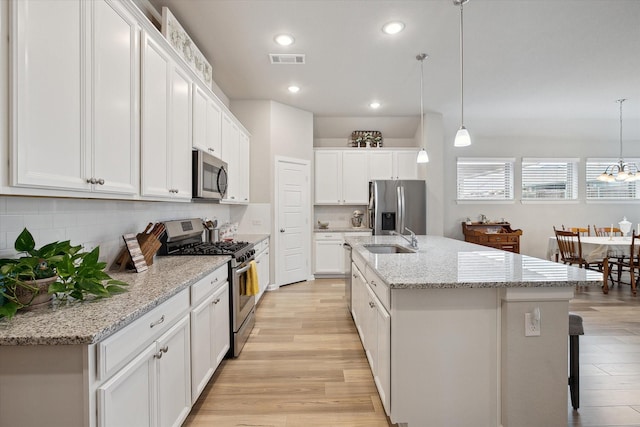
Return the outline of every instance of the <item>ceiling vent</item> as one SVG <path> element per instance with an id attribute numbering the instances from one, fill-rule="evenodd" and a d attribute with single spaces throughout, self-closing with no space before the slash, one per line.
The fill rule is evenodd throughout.
<path id="1" fill-rule="evenodd" d="M 305 64 L 305 54 L 269 54 L 271 64 L 285 64 L 300 65 Z"/>

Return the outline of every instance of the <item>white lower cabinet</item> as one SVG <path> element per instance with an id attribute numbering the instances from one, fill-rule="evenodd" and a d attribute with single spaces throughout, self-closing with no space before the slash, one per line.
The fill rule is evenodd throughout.
<path id="1" fill-rule="evenodd" d="M 189 324 L 189 317 L 185 316 L 164 334 L 146 348 L 133 360 L 110 379 L 98 388 L 98 426 L 130 427 L 157 426 L 180 426 L 191 408 L 189 353 L 190 355 Z"/>
<path id="2" fill-rule="evenodd" d="M 230 347 L 229 293 L 229 285 L 227 279 L 226 264 L 192 286 L 192 302 L 198 305 L 191 312 L 191 393 L 192 401 L 195 402 L 208 382 Z M 205 299 L 198 304 L 197 298 L 201 300 L 202 295 Z"/>
<path id="3" fill-rule="evenodd" d="M 259 292 L 256 296 L 256 305 L 259 300 L 270 283 L 270 262 L 269 239 L 267 238 L 256 245 L 256 255 L 255 259 L 257 266 L 259 288 Z"/>
<path id="4" fill-rule="evenodd" d="M 356 264 L 352 262 L 352 313 L 356 327 L 361 339 L 365 353 L 371 369 L 378 392 L 387 415 L 390 415 L 390 363 L 391 343 L 390 339 L 391 327 L 391 316 Z M 376 283 L 375 287 L 386 286 L 382 283 Z"/>
<path id="5" fill-rule="evenodd" d="M 314 248 L 315 252 L 314 261 L 314 274 L 323 275 L 345 275 L 350 261 L 348 252 L 345 251 L 344 245 L 346 237 L 366 236 L 370 236 L 372 231 L 347 231 L 345 232 L 320 232 L 314 233 Z"/>

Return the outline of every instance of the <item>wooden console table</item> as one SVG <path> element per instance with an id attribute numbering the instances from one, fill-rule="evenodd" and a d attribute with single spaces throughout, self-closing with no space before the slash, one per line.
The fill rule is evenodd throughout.
<path id="1" fill-rule="evenodd" d="M 462 229 L 466 242 L 474 243 L 516 253 L 520 253 L 520 237 L 522 234 L 522 230 L 512 230 L 509 223 L 484 223 L 474 222 L 470 224 L 462 223 Z"/>

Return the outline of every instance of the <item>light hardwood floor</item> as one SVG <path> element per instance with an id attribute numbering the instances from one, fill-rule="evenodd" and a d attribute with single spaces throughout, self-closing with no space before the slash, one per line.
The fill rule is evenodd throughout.
<path id="1" fill-rule="evenodd" d="M 385 415 L 352 320 L 346 309 L 344 299 L 344 281 L 336 279 L 324 279 L 286 286 L 275 292 L 267 292 L 258 306 L 256 326 L 240 357 L 224 361 L 196 404 L 184 425 L 188 427 L 215 426 L 309 427 L 320 426 L 387 427 L 391 425 Z M 607 296 L 602 294 L 599 287 L 578 289 L 570 305 L 571 310 L 584 318 L 585 335 L 580 338 L 581 390 L 580 410 L 574 412 L 568 403 L 568 426 L 640 426 L 640 297 L 630 297 L 629 286 L 615 286 Z"/>

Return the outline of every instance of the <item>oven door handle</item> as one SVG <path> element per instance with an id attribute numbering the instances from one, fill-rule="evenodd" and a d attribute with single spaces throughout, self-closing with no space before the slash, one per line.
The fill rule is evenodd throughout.
<path id="1" fill-rule="evenodd" d="M 236 273 L 236 274 L 240 274 L 244 273 L 250 268 L 250 264 L 247 265 L 247 266 L 237 270 Z"/>

